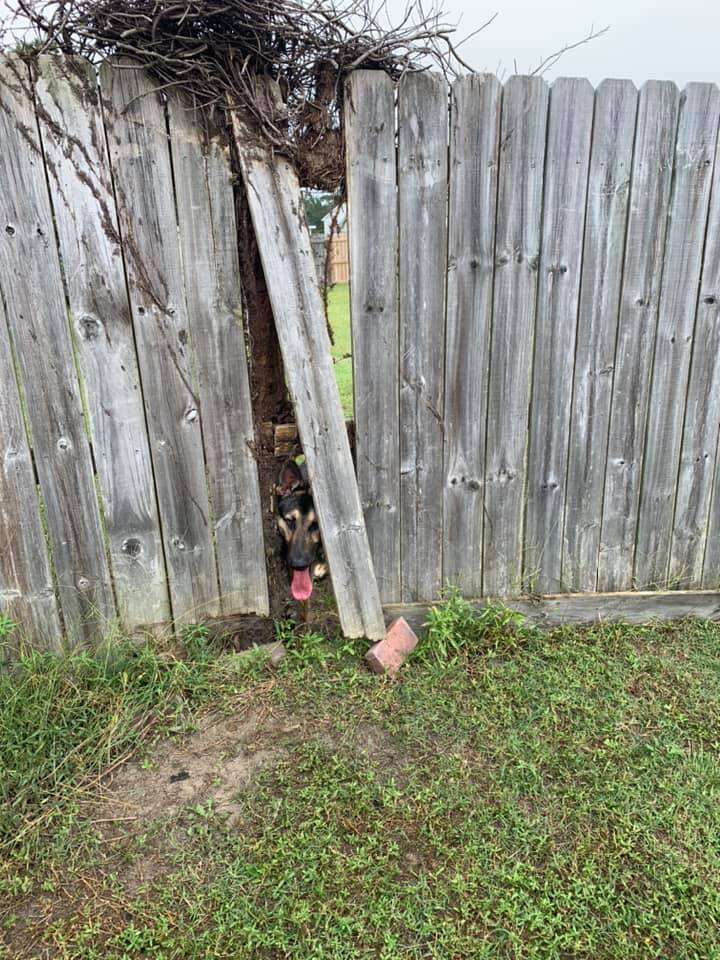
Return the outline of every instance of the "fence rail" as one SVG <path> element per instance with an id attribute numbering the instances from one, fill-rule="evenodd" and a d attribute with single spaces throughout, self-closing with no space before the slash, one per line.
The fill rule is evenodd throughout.
<path id="1" fill-rule="evenodd" d="M 720 414 L 718 230 L 720 226 L 719 93 L 714 84 L 690 84 L 681 94 L 673 83 L 650 81 L 639 91 L 628 81 L 606 81 L 594 92 L 586 80 L 512 77 L 503 88 L 493 76 L 461 78 L 451 87 L 429 75 L 406 75 L 397 87 L 379 72 L 352 75 L 346 97 L 351 286 L 358 477 L 381 592 L 385 603 L 432 601 L 449 580 L 469 596 L 608 591 L 650 588 L 716 588 L 720 582 L 720 479 L 716 470 Z"/>

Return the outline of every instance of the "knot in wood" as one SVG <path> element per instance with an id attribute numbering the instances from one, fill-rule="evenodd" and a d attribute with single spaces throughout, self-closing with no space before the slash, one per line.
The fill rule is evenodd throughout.
<path id="1" fill-rule="evenodd" d="M 136 538 L 128 538 L 122 542 L 121 551 L 129 556 L 129 557 L 134 558 L 138 557 L 142 551 L 142 545 L 140 540 Z"/>
<path id="2" fill-rule="evenodd" d="M 15 235 L 16 231 L 15 225 L 11 224 L 7 224 L 5 228 L 5 231 L 7 235 L 11 237 Z"/>

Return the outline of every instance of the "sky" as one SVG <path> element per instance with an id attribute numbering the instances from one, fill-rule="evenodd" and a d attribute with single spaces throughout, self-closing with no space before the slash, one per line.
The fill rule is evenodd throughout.
<path id="1" fill-rule="evenodd" d="M 503 80 L 512 73 L 533 70 L 541 60 L 562 47 L 585 37 L 591 29 L 610 28 L 606 34 L 566 54 L 546 76 L 550 80 L 557 76 L 585 76 L 596 86 L 603 78 L 630 78 L 639 86 L 649 79 L 673 80 L 681 86 L 692 81 L 720 82 L 720 55 L 717 50 L 720 33 L 720 3 L 716 0 L 550 0 L 492 0 L 490 5 L 472 0 L 441 0 L 451 20 L 462 19 L 458 34 L 464 37 L 497 12 L 494 22 L 462 48 L 463 55 L 475 69 L 496 72 Z M 393 18 L 402 19 L 406 0 L 388 0 L 388 10 Z M 1 14 L 6 0 L 0 0 Z"/>
<path id="2" fill-rule="evenodd" d="M 527 72 L 553 52 L 588 35 L 592 25 L 596 30 L 609 26 L 607 34 L 565 54 L 555 68 L 546 75 L 549 80 L 557 76 L 585 76 L 595 85 L 606 78 L 629 78 L 639 86 L 649 79 L 672 80 L 682 86 L 691 81 L 720 82 L 720 55 L 717 50 L 720 33 L 720 3 L 716 0 L 550 0 L 495 0 L 489 6 L 476 0 L 444 0 L 444 8 L 453 20 L 462 15 L 459 34 L 467 35 L 497 12 L 497 17 L 491 25 L 461 48 L 461 52 L 474 68 L 498 73 L 503 79 L 515 72 Z M 388 0 L 392 15 L 402 14 L 405 0 Z"/>

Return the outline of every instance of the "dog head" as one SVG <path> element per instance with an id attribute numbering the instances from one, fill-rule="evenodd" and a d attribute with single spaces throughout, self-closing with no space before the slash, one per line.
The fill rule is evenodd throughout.
<path id="1" fill-rule="evenodd" d="M 286 561 L 291 573 L 291 594 L 295 600 L 307 600 L 312 592 L 312 580 L 325 576 L 327 569 L 325 564 L 319 527 L 305 466 L 290 460 L 283 465 L 276 488 L 276 509 L 277 525 L 285 543 L 286 551 Z"/>

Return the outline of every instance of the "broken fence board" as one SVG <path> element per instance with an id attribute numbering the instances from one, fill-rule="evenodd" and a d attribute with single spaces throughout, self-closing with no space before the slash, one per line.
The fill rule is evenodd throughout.
<path id="1" fill-rule="evenodd" d="M 119 616 L 125 629 L 169 620 L 169 610 L 165 566 L 143 403 L 95 70 L 87 61 L 40 57 L 35 92 L 60 249 L 63 262 L 76 350 L 83 378 Z"/>
<path id="2" fill-rule="evenodd" d="M 528 462 L 527 519 L 525 537 L 525 581 L 534 592 L 553 592 L 563 589 L 561 574 L 562 542 L 567 473 L 571 398 L 582 261 L 582 253 L 594 102 L 594 91 L 587 80 L 560 78 L 552 84 L 550 99 L 543 204 L 542 247 L 540 261 Z"/>
<path id="3" fill-rule="evenodd" d="M 598 575 L 598 589 L 604 591 L 625 590 L 632 586 L 634 553 L 646 420 L 672 173 L 679 100 L 678 88 L 672 83 L 652 81 L 643 86 L 640 92 L 631 184 L 630 205 L 624 262 L 606 468 Z"/>
<path id="4" fill-rule="evenodd" d="M 571 419 L 562 562 L 562 583 L 570 591 L 593 592 L 596 588 L 606 457 L 625 238 L 630 192 L 630 179 L 638 96 L 635 86 L 630 81 L 610 80 L 602 83 L 596 92 L 590 167 Z"/>
<path id="5" fill-rule="evenodd" d="M 25 394 L 34 455 L 44 504 L 66 633 L 70 644 L 98 640 L 116 612 L 95 487 L 92 459 L 85 424 L 66 311 L 66 303 L 29 76 L 25 64 L 17 59 L 0 58 L 0 215 L 2 246 L 0 253 L 0 282 Z"/>
<path id="6" fill-rule="evenodd" d="M 400 461 L 402 598 L 409 602 L 437 597 L 442 589 L 443 420 L 444 386 L 445 302 L 447 251 L 448 151 L 448 88 L 444 78 L 427 72 L 405 73 L 398 89 L 400 254 L 399 259 L 400 335 Z"/>
<path id="7" fill-rule="evenodd" d="M 52 581 L 50 562 L 41 519 L 32 459 L 27 439 L 5 315 L 0 297 L 0 441 L 0 591 L 0 613 L 8 616 L 19 626 L 21 635 L 31 645 L 41 649 L 61 649 L 61 628 Z M 0 649 L 0 663 L 4 660 Z"/>
<path id="8" fill-rule="evenodd" d="M 254 431 L 244 332 L 237 235 L 228 143 L 222 139 L 210 116 L 194 111 L 188 101 L 172 94 L 168 101 L 172 153 L 191 343 L 198 377 L 208 477 L 220 587 L 220 606 L 224 614 L 243 612 L 269 614 L 269 605 L 259 483 L 254 450 Z"/>
<path id="9" fill-rule="evenodd" d="M 663 587 L 667 584 L 678 472 L 698 295 L 720 111 L 720 90 L 713 84 L 690 83 L 682 93 L 676 144 L 673 185 L 669 213 L 650 397 L 635 559 L 635 584 L 639 587 Z M 688 587 L 700 585 L 689 572 L 676 566 L 677 585 Z M 701 340 L 696 344 L 698 352 L 706 350 L 708 345 Z"/>
<path id="10" fill-rule="evenodd" d="M 253 223 L 268 286 L 289 389 L 298 423 L 343 632 L 348 636 L 363 636 L 379 640 L 386 632 L 340 400 L 332 364 L 328 332 L 297 177 L 290 163 L 264 146 L 236 113 L 233 118 L 238 151 Z"/>
<path id="11" fill-rule="evenodd" d="M 394 86 L 389 76 L 381 71 L 358 71 L 349 77 L 345 101 L 348 213 L 351 281 L 350 286 L 353 359 L 357 478 L 380 596 L 385 603 L 400 600 L 400 505 L 398 383 L 399 370 L 397 268 L 398 222 L 397 203 Z"/>
<path id="12" fill-rule="evenodd" d="M 520 598 L 503 601 L 507 607 L 524 615 L 530 621 L 543 628 L 551 628 L 567 624 L 620 623 L 643 624 L 659 620 L 675 620 L 693 617 L 720 621 L 720 592 L 709 591 L 629 592 L 599 594 L 551 595 L 534 598 Z M 384 607 L 387 624 L 401 615 L 415 633 L 420 634 L 426 626 L 430 604 L 397 604 Z M 480 611 L 487 601 L 477 600 L 474 605 Z"/>
<path id="13" fill-rule="evenodd" d="M 443 580 L 457 586 L 464 596 L 479 596 L 482 592 L 482 540 L 489 352 L 492 311 L 499 139 L 502 86 L 494 76 L 471 75 L 456 81 L 451 90 L 450 145 L 450 186 L 446 353 L 445 359 Z"/>
<path id="14" fill-rule="evenodd" d="M 189 622 L 218 614 L 220 609 L 200 421 L 200 405 L 192 377 L 187 311 L 181 266 L 169 147 L 163 101 L 154 81 L 128 61 L 111 61 L 102 65 L 100 75 L 110 153 L 140 367 L 162 527 L 173 617 L 176 621 Z"/>
<path id="15" fill-rule="evenodd" d="M 549 88 L 540 77 L 512 77 L 504 87 L 500 143 L 492 337 L 490 357 L 484 511 L 483 570 L 483 593 L 502 596 L 519 592 L 521 584 L 524 488 L 533 340 L 537 295 L 537 274 L 540 250 L 540 229 Z"/>

